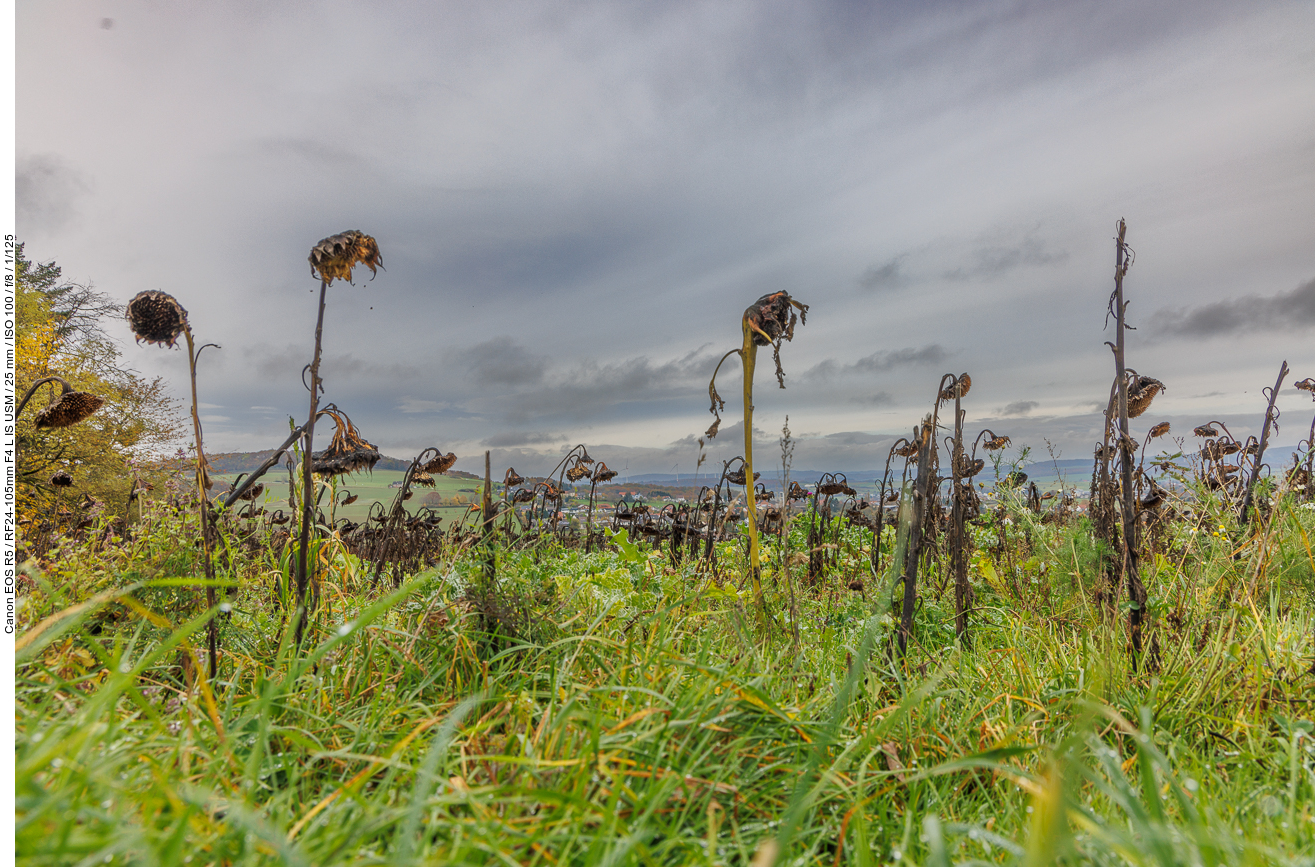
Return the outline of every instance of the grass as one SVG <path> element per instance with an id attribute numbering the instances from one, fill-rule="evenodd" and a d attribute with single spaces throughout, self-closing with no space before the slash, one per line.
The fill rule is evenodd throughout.
<path id="1" fill-rule="evenodd" d="M 723 583 L 643 548 L 592 553 L 550 546 L 500 554 L 497 598 L 472 593 L 481 565 L 462 554 L 394 589 L 370 584 L 371 570 L 331 543 L 322 549 L 322 601 L 299 653 L 289 645 L 289 619 L 271 588 L 275 552 L 241 555 L 221 574 L 232 610 L 222 616 L 220 677 L 209 683 L 192 653 L 205 624 L 190 517 L 157 507 L 129 541 L 71 542 L 44 563 L 28 563 L 19 616 L 16 735 L 17 854 L 27 864 L 959 864 L 1315 864 L 1315 725 L 1311 721 L 1315 510 L 1281 502 L 1267 533 L 1248 541 L 1234 558 L 1236 529 L 1217 503 L 1181 523 L 1146 575 L 1159 667 L 1132 674 L 1123 627 L 1096 603 L 1086 527 L 1042 525 L 1023 509 L 1010 511 L 1003 551 L 987 552 L 996 528 L 979 528 L 971 651 L 955 644 L 952 595 L 926 579 L 909 658 L 897 664 L 887 651 L 895 624 L 884 594 L 890 575 L 855 594 L 838 577 L 800 591 L 800 644 L 782 618 L 763 624 L 753 612 L 739 545 L 722 545 Z M 770 611 L 788 611 L 769 544 L 763 578 Z M 864 562 L 853 530 L 842 543 L 842 568 Z"/>

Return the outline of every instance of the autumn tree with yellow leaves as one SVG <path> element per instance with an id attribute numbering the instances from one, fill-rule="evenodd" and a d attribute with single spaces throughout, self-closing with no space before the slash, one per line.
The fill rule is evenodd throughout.
<path id="1" fill-rule="evenodd" d="M 120 347 L 107 331 L 123 316 L 123 307 L 93 287 L 63 280 L 60 267 L 53 262 L 35 263 L 25 257 L 22 243 L 18 245 L 16 259 L 16 395 L 25 395 L 34 383 L 49 377 L 61 377 L 73 390 L 99 396 L 104 402 L 91 417 L 64 427 L 42 426 L 39 414 L 66 390 L 58 379 L 40 386 L 17 421 L 18 469 L 17 511 L 21 526 L 29 526 L 34 521 L 60 523 L 93 511 L 113 516 L 124 515 L 135 480 L 147 480 L 161 455 L 183 432 L 174 401 L 167 393 L 164 379 L 144 377 L 123 367 Z"/>

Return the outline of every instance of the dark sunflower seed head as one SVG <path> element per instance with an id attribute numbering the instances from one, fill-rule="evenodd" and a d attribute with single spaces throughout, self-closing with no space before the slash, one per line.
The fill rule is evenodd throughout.
<path id="1" fill-rule="evenodd" d="M 445 455 L 438 456 L 426 463 L 422 469 L 427 473 L 436 474 L 442 474 L 450 470 L 457 460 L 455 453 L 450 452 Z"/>
<path id="2" fill-rule="evenodd" d="M 127 305 L 126 316 L 132 331 L 138 341 L 172 347 L 187 328 L 188 313 L 173 296 L 158 290 L 147 290 L 137 294 Z"/>
<path id="3" fill-rule="evenodd" d="M 92 415 L 104 405 L 104 399 L 91 393 L 68 390 L 64 392 L 47 406 L 37 413 L 34 419 L 34 427 L 39 428 L 63 428 L 79 423 Z"/>

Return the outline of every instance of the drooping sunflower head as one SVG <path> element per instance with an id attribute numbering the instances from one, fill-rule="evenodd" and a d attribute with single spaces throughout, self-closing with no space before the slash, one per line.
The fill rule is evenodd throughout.
<path id="1" fill-rule="evenodd" d="M 34 418 L 34 426 L 39 429 L 44 428 L 63 428 L 79 423 L 92 415 L 104 405 L 104 399 L 97 395 L 86 392 L 75 391 L 66 385 L 63 392 L 47 406 L 38 412 Z"/>
<path id="2" fill-rule="evenodd" d="M 378 268 L 383 267 L 382 257 L 376 239 L 357 230 L 348 230 L 323 239 L 314 246 L 308 258 L 313 276 L 317 276 L 327 284 L 331 284 L 335 278 L 352 282 L 352 271 L 355 265 L 363 264 L 370 268 L 373 278 Z"/>
<path id="3" fill-rule="evenodd" d="M 1219 431 L 1209 424 L 1196 427 L 1193 431 L 1194 435 L 1198 437 L 1215 437 L 1219 435 Z"/>
<path id="4" fill-rule="evenodd" d="M 609 481 L 617 476 L 618 472 L 610 469 L 604 462 L 600 462 L 595 469 L 593 478 L 596 483 L 604 483 Z"/>
<path id="5" fill-rule="evenodd" d="M 440 455 L 426 463 L 422 469 L 426 472 L 432 474 L 442 474 L 447 472 L 456 463 L 457 459 L 455 453 L 450 452 L 445 455 Z"/>
<path id="6" fill-rule="evenodd" d="M 335 423 L 335 433 L 328 448 L 312 455 L 312 471 L 323 476 L 332 476 L 372 470 L 381 457 L 379 450 L 363 438 L 345 413 L 332 407 L 327 407 L 319 413 L 331 416 Z"/>
<path id="7" fill-rule="evenodd" d="M 60 488 L 71 487 L 74 483 L 74 479 L 67 471 L 61 469 L 52 476 L 49 481 L 52 486 Z"/>
<path id="8" fill-rule="evenodd" d="M 1158 380 L 1144 376 L 1138 376 L 1135 382 L 1131 384 L 1128 393 L 1128 418 L 1134 418 L 1140 416 L 1148 409 L 1154 397 L 1161 391 L 1165 390 L 1164 384 Z"/>
<path id="9" fill-rule="evenodd" d="M 743 320 L 745 324 L 754 334 L 753 342 L 760 346 L 769 345 L 781 339 L 792 340 L 796 316 L 795 309 L 799 309 L 805 324 L 808 305 L 795 301 L 785 290 L 763 296 L 744 311 Z"/>
<path id="10" fill-rule="evenodd" d="M 158 290 L 148 290 L 139 293 L 130 300 L 126 309 L 126 317 L 137 340 L 172 347 L 187 327 L 188 313 L 173 296 Z"/>
<path id="11" fill-rule="evenodd" d="M 1169 433 L 1171 426 L 1169 422 L 1161 422 L 1152 427 L 1149 432 L 1149 436 L 1152 438 L 1159 438 Z"/>
<path id="12" fill-rule="evenodd" d="M 972 382 L 970 375 L 968 373 L 964 373 L 955 379 L 953 383 L 942 390 L 939 395 L 939 402 L 945 402 L 966 396 L 971 388 Z"/>

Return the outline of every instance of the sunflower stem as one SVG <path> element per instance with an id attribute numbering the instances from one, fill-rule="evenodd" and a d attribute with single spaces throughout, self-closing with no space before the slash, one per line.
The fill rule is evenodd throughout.
<path id="1" fill-rule="evenodd" d="M 754 481 L 752 446 L 753 405 L 752 398 L 752 389 L 757 347 L 754 341 L 754 333 L 746 317 L 743 326 L 743 345 L 741 356 L 744 372 L 743 385 L 745 453 L 745 482 L 747 503 L 746 514 L 750 543 L 750 576 L 756 603 L 766 617 L 766 608 L 761 585 L 761 563 L 756 518 L 756 501 Z"/>
<path id="2" fill-rule="evenodd" d="M 310 582 L 309 544 L 314 518 L 313 467 L 312 452 L 314 428 L 318 409 L 319 385 L 320 381 L 318 374 L 321 358 L 323 321 L 326 301 L 327 281 L 322 279 L 319 297 L 313 361 L 310 366 L 310 409 L 305 430 L 303 456 L 303 485 L 302 510 L 296 571 L 297 597 L 297 620 L 295 632 L 295 641 L 297 645 L 301 644 L 308 614 L 307 605 L 307 592 Z"/>
<path id="3" fill-rule="evenodd" d="M 50 376 L 39 380 L 30 387 L 19 403 L 12 417 L 17 419 L 39 387 L 46 384 L 57 381 L 62 384 L 65 394 L 73 389 L 68 382 L 61 377 L 57 376 Z"/>
<path id="4" fill-rule="evenodd" d="M 192 402 L 191 406 L 196 454 L 196 476 L 204 571 L 207 583 L 206 590 L 207 607 L 212 611 L 207 626 L 207 640 L 209 656 L 209 679 L 214 680 L 217 675 L 217 622 L 215 614 L 216 598 L 215 579 L 212 556 L 212 530 L 207 489 L 206 461 L 203 450 L 202 428 L 200 424 L 196 369 L 197 353 L 190 324 L 184 324 L 184 333 L 187 345 Z"/>

